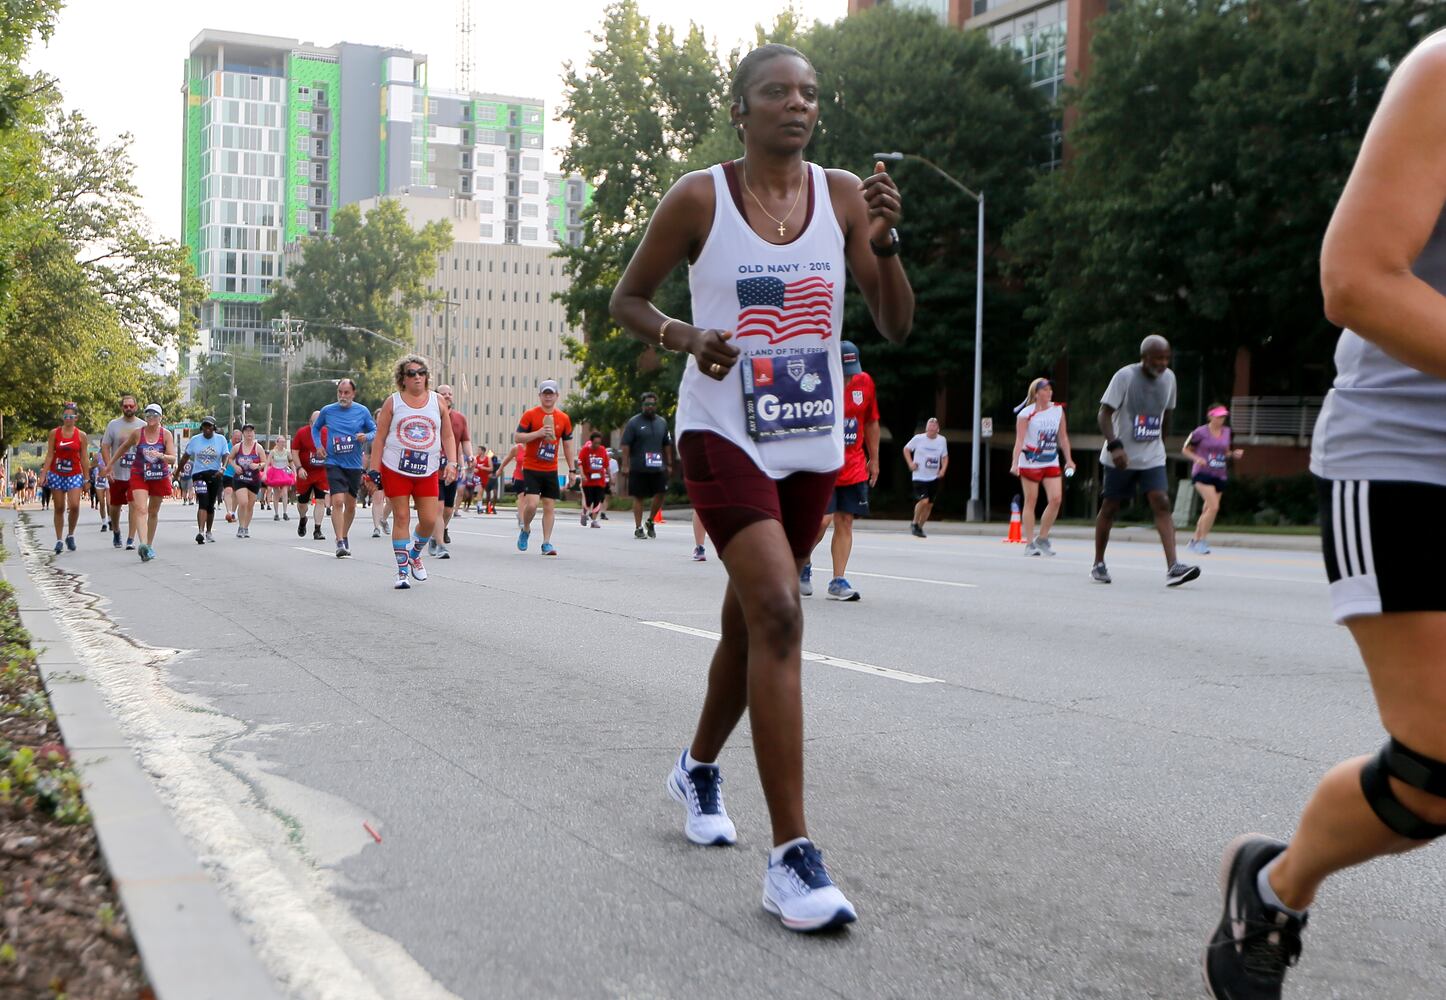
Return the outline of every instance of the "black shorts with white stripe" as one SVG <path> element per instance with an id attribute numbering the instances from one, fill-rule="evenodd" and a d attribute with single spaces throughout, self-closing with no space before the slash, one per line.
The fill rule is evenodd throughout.
<path id="1" fill-rule="evenodd" d="M 1446 588 L 1436 585 L 1422 567 L 1438 565 L 1446 555 L 1446 540 L 1439 531 L 1413 532 L 1410 527 L 1446 511 L 1446 487 L 1402 481 L 1330 480 L 1317 477 L 1323 554 L 1329 580 L 1333 618 L 1339 623 L 1356 616 L 1403 612 L 1446 611 Z"/>

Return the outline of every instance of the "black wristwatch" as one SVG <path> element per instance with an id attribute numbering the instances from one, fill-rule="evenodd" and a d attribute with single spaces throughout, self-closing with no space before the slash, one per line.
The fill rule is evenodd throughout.
<path id="1" fill-rule="evenodd" d="M 1106 444 L 1106 448 L 1107 452 L 1113 452 L 1117 450 L 1123 450 L 1124 448 L 1123 442 L 1118 438 L 1110 440 Z"/>
<path id="2" fill-rule="evenodd" d="M 889 245 L 881 247 L 870 240 L 869 245 L 872 252 L 875 256 L 883 258 L 896 256 L 900 253 L 901 239 L 897 229 L 891 228 L 889 232 L 892 241 Z"/>

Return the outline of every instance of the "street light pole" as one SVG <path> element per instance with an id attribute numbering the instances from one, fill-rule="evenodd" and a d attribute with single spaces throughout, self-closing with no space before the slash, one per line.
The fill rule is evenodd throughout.
<path id="1" fill-rule="evenodd" d="M 289 394 L 291 382 L 291 364 L 293 357 L 300 351 L 302 335 L 305 331 L 306 321 L 292 318 L 289 313 L 283 312 L 280 318 L 271 320 L 272 331 L 279 339 L 279 346 L 283 362 L 284 384 L 282 428 L 284 434 L 291 434 L 289 418 Z"/>
<path id="2" fill-rule="evenodd" d="M 922 163 L 977 202 L 976 299 L 971 446 L 971 488 L 966 517 L 969 522 L 983 521 L 983 506 L 980 490 L 980 478 L 982 451 L 982 352 L 984 267 L 985 196 L 983 190 L 975 192 L 933 162 L 920 155 L 895 151 L 875 153 L 873 159 L 896 163 L 908 159 Z"/>

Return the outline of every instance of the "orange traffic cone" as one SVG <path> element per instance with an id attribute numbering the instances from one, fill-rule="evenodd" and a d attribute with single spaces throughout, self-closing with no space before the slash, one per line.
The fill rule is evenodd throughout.
<path id="1" fill-rule="evenodd" d="M 653 519 L 653 523 L 660 525 L 666 523 L 664 516 L 663 510 L 660 508 Z"/>
<path id="2" fill-rule="evenodd" d="M 1020 496 L 1015 496 L 1012 501 L 1008 535 L 1003 541 L 1007 543 L 1023 543 Z"/>

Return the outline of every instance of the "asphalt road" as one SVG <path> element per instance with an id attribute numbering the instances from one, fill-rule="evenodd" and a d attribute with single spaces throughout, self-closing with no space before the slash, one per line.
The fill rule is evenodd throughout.
<path id="1" fill-rule="evenodd" d="M 627 516 L 615 513 L 602 531 L 559 518 L 556 560 L 515 551 L 512 512 L 454 521 L 451 561 L 430 561 L 428 583 L 394 593 L 390 549 L 361 516 L 349 562 L 265 514 L 246 541 L 223 529 L 215 545 L 193 545 L 190 509 L 167 505 L 153 564 L 113 550 L 87 511 L 79 552 L 60 556 L 82 643 L 111 667 L 110 693 L 143 758 L 283 985 L 296 996 L 396 997 L 761 997 L 1178 998 L 1200 996 L 1199 948 L 1218 915 L 1217 865 L 1224 844 L 1246 829 L 1287 836 L 1314 781 L 1336 760 L 1375 749 L 1383 737 L 1349 633 L 1331 624 L 1320 558 L 1310 552 L 1216 549 L 1197 583 L 1167 591 L 1158 546 L 1119 543 L 1110 552 L 1113 586 L 1091 584 L 1087 542 L 1060 540 L 1057 559 L 1032 559 L 992 538 L 861 533 L 849 576 L 864 600 L 845 603 L 806 598 L 806 690 L 808 803 L 811 831 L 861 918 L 848 932 L 815 938 L 790 935 L 758 906 L 768 828 L 745 723 L 721 760 L 741 844 L 730 850 L 691 847 L 663 783 L 696 718 L 725 574 L 715 555 L 693 564 L 688 522 L 663 525 L 656 541 L 634 541 Z M 1376 863 L 1332 881 L 1315 908 L 1289 998 L 1446 997 L 1445 880 L 1437 851 Z"/>

